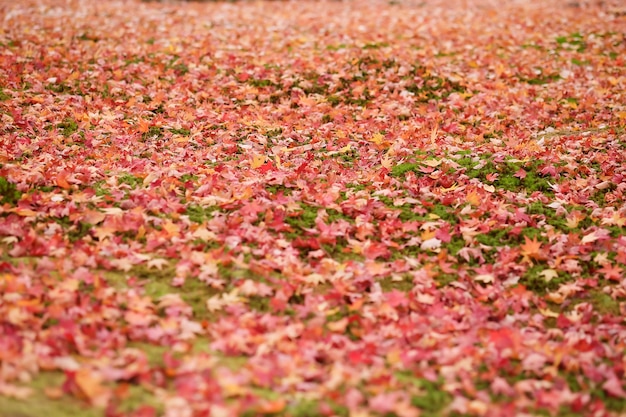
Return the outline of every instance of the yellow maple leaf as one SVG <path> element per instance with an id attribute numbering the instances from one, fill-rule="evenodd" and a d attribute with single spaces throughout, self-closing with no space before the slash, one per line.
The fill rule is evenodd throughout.
<path id="1" fill-rule="evenodd" d="M 471 205 L 475 207 L 479 206 L 481 201 L 480 195 L 474 190 L 471 190 L 466 196 L 466 201 Z"/>
<path id="2" fill-rule="evenodd" d="M 384 135 L 383 135 L 380 133 L 375 133 L 370 140 L 372 142 L 378 145 L 380 145 L 384 140 Z"/>
<path id="3" fill-rule="evenodd" d="M 254 154 L 252 158 L 250 165 L 251 165 L 251 168 L 256 169 L 260 167 L 264 164 L 266 159 L 265 155 L 258 154 Z"/>

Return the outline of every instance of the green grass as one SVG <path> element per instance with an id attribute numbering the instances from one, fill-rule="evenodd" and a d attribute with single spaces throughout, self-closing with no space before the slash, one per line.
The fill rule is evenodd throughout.
<path id="1" fill-rule="evenodd" d="M 142 179 L 131 174 L 125 173 L 118 178 L 118 185 L 126 184 L 133 188 L 133 189 L 142 184 L 143 184 L 143 179 Z"/>
<path id="2" fill-rule="evenodd" d="M 45 395 L 45 388 L 61 388 L 66 376 L 61 372 L 55 371 L 53 372 L 42 372 L 35 376 L 27 386 L 33 389 L 33 395 L 25 400 L 21 400 L 0 396 L 0 417 L 67 417 L 71 416 L 92 417 L 104 417 L 104 410 L 90 407 L 84 402 L 74 397 L 64 396 L 58 399 L 52 399 Z M 128 387 L 128 392 L 118 406 L 118 411 L 125 412 L 131 412 L 141 406 L 152 406 L 159 416 L 164 413 L 163 403 L 149 390 L 139 385 L 130 383 Z M 224 366 L 233 370 L 241 369 L 247 362 L 247 357 L 226 357 L 217 352 L 210 352 L 207 339 L 200 338 L 192 341 L 192 349 L 194 353 L 205 352 L 219 359 L 215 367 Z M 138 349 L 145 353 L 150 366 L 156 368 L 163 367 L 163 355 L 170 350 L 170 346 L 161 346 L 135 342 L 129 343 L 128 347 Z M 265 398 L 273 393 L 258 388 L 254 393 Z M 173 356 L 181 356 L 176 352 Z"/>
<path id="3" fill-rule="evenodd" d="M 223 292 L 213 288 L 193 277 L 189 277 L 181 287 L 175 287 L 171 285 L 171 281 L 176 275 L 175 265 L 165 265 L 161 270 L 154 268 L 150 268 L 144 265 L 138 265 L 134 267 L 128 272 L 124 273 L 112 271 L 105 273 L 105 278 L 113 285 L 119 288 L 125 287 L 127 278 L 133 276 L 146 281 L 144 288 L 146 294 L 155 301 L 159 298 L 167 294 L 176 293 L 180 294 L 181 298 L 192 308 L 194 319 L 198 320 L 203 319 L 214 319 L 215 317 L 206 308 L 206 302 L 210 297 Z"/>
<path id="4" fill-rule="evenodd" d="M 193 222 L 201 224 L 213 217 L 212 212 L 221 210 L 215 206 L 211 206 L 203 207 L 199 205 L 193 204 L 188 204 L 185 209 L 185 214 L 190 217 L 188 218 Z"/>
<path id="5" fill-rule="evenodd" d="M 66 417 L 70 416 L 93 417 L 103 417 L 105 411 L 90 407 L 76 399 L 68 399 L 68 397 L 63 397 L 57 400 L 53 400 L 47 397 L 43 389 L 61 386 L 65 378 L 62 372 L 42 372 L 36 376 L 28 385 L 33 391 L 33 395 L 26 400 L 21 400 L 0 396 L 0 417 Z"/>
<path id="6" fill-rule="evenodd" d="M 579 296 L 572 301 L 572 307 L 583 302 L 587 302 L 591 304 L 596 312 L 603 315 L 619 316 L 620 314 L 619 300 L 615 300 L 597 288 L 592 290 L 588 290 L 584 295 Z"/>
<path id="7" fill-rule="evenodd" d="M 408 162 L 406 163 L 402 163 L 397 165 L 393 167 L 391 171 L 391 175 L 395 177 L 403 177 L 406 173 L 411 172 L 417 172 L 423 165 L 419 163 L 412 163 Z"/>
<path id="8" fill-rule="evenodd" d="M 295 232 L 300 233 L 306 231 L 303 229 L 310 229 L 315 227 L 315 220 L 316 220 L 319 208 L 308 205 L 304 203 L 299 204 L 303 210 L 296 215 L 285 218 L 285 223 L 289 224 Z"/>
<path id="9" fill-rule="evenodd" d="M 191 132 L 189 129 L 183 128 L 177 129 L 173 128 L 169 130 L 171 133 L 180 135 L 185 136 L 189 136 Z"/>
<path id="10" fill-rule="evenodd" d="M 553 179 L 542 176 L 538 171 L 545 162 L 541 160 L 530 161 L 526 162 L 506 161 L 499 163 L 493 163 L 491 154 L 483 154 L 480 159 L 486 161 L 483 166 L 478 168 L 480 161 L 468 156 L 464 156 L 454 161 L 465 168 L 465 174 L 471 179 L 476 178 L 484 182 L 488 182 L 487 177 L 490 174 L 498 174 L 497 179 L 492 183 L 496 188 L 516 192 L 524 190 L 529 193 L 537 191 L 545 193 L 553 193 L 550 183 Z M 514 175 L 522 168 L 527 174 L 523 179 Z"/>
<path id="11" fill-rule="evenodd" d="M 519 77 L 519 81 L 525 82 L 531 85 L 542 85 L 550 83 L 561 79 L 560 75 L 556 73 L 552 74 L 540 74 L 536 76 L 531 78 L 525 77 Z"/>
<path id="12" fill-rule="evenodd" d="M 23 194 L 19 191 L 14 183 L 10 182 L 4 177 L 0 177 L 0 203 L 4 204 L 8 204 L 12 206 L 16 205 L 20 199 Z"/>
<path id="13" fill-rule="evenodd" d="M 83 222 L 72 222 L 68 216 L 64 216 L 62 217 L 52 218 L 52 220 L 63 227 L 65 234 L 70 242 L 74 243 L 79 240 L 88 235 L 91 230 L 93 225 Z"/>
<path id="14" fill-rule="evenodd" d="M 384 278 L 378 281 L 381 285 L 381 289 L 386 292 L 393 290 L 397 290 L 399 291 L 406 292 L 411 291 L 414 287 L 412 276 L 408 275 L 399 280 L 394 280 L 389 277 Z"/>
<path id="15" fill-rule="evenodd" d="M 11 97 L 11 96 L 4 92 L 2 87 L 0 87 L 0 101 L 6 101 L 12 98 Z"/>
<path id="16" fill-rule="evenodd" d="M 421 416 L 430 417 L 441 416 L 443 411 L 452 401 L 452 395 L 443 390 L 444 381 L 440 379 L 436 381 L 431 381 L 424 378 L 420 378 L 408 371 L 406 372 L 396 372 L 395 376 L 399 381 L 414 385 L 421 393 L 421 395 L 413 395 L 411 398 L 411 404 L 421 410 Z"/>
<path id="17" fill-rule="evenodd" d="M 78 125 L 75 120 L 68 118 L 67 118 L 62 122 L 57 125 L 58 130 L 59 129 L 60 129 L 63 136 L 68 137 L 70 136 L 78 130 Z"/>
<path id="18" fill-rule="evenodd" d="M 159 139 L 163 137 L 164 133 L 163 128 L 155 126 L 151 126 L 148 130 L 148 131 L 142 134 L 142 138 L 144 141 L 152 139 Z M 154 111 L 158 113 L 158 109 Z"/>
<path id="19" fill-rule="evenodd" d="M 577 32 L 564 36 L 558 36 L 555 40 L 559 47 L 565 49 L 573 50 L 580 53 L 584 52 L 586 50 L 587 46 L 583 36 L 578 32 Z"/>
<path id="20" fill-rule="evenodd" d="M 537 294 L 542 295 L 556 290 L 563 284 L 571 280 L 571 278 L 562 273 L 549 281 L 540 273 L 548 268 L 546 264 L 540 264 L 538 265 L 533 265 L 525 272 L 520 281 L 521 284 L 525 285 L 527 289 Z"/>

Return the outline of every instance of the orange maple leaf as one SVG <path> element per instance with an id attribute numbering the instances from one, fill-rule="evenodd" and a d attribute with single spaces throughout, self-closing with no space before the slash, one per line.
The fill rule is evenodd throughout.
<path id="1" fill-rule="evenodd" d="M 520 245 L 521 253 L 523 255 L 524 259 L 529 261 L 532 259 L 536 260 L 540 260 L 544 258 L 544 256 L 541 252 L 541 248 L 542 244 L 541 242 L 536 240 L 536 238 L 530 239 L 526 236 L 524 236 L 525 240 L 524 244 Z"/>
<path id="2" fill-rule="evenodd" d="M 68 191 L 71 187 L 67 180 L 68 173 L 64 171 L 61 171 L 56 177 L 56 184 L 60 187 Z"/>
<path id="3" fill-rule="evenodd" d="M 138 131 L 141 133 L 145 133 L 149 131 L 150 123 L 150 121 L 148 120 L 143 119 L 139 119 L 137 125 Z"/>

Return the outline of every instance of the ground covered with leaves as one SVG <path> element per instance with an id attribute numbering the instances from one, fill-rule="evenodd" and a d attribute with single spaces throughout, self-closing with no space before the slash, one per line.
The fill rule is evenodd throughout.
<path id="1" fill-rule="evenodd" d="M 625 415 L 626 401 L 626 10 L 608 2 L 525 1 L 261 2 L 181 4 L 28 0 L 0 7 L 0 417 L 61 416 L 392 416 Z"/>

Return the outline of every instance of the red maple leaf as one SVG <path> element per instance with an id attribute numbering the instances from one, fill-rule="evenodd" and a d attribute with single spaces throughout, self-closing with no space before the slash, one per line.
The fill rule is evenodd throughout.
<path id="1" fill-rule="evenodd" d="M 601 268 L 598 271 L 604 275 L 605 279 L 616 281 L 620 281 L 624 276 L 624 269 L 616 265 L 612 265 L 607 263 Z"/>

